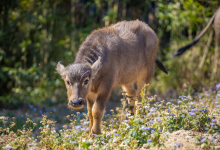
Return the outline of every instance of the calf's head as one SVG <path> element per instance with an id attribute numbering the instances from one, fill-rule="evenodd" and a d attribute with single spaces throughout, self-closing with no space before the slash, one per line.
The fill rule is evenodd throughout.
<path id="1" fill-rule="evenodd" d="M 101 60 L 100 56 L 99 59 L 91 66 L 87 64 L 81 63 L 74 63 L 70 64 L 66 67 L 59 62 L 58 63 L 56 68 L 57 72 L 61 75 L 65 83 L 67 89 L 68 103 L 69 107 L 73 108 L 74 109 L 80 109 L 84 107 L 86 102 L 86 97 L 88 93 L 93 80 L 102 66 Z"/>

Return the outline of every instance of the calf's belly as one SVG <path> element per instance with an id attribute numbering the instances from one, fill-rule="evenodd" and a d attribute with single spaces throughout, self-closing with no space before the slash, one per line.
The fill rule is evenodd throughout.
<path id="1" fill-rule="evenodd" d="M 118 86 L 124 85 L 127 84 L 136 82 L 139 77 L 142 76 L 144 70 L 146 70 L 145 68 L 141 68 L 137 66 L 138 67 L 134 67 L 129 69 L 128 68 L 120 71 L 118 76 L 116 77 L 116 81 L 115 85 Z"/>

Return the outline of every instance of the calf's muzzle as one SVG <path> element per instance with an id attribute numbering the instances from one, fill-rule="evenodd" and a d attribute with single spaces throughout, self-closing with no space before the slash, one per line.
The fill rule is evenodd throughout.
<path id="1" fill-rule="evenodd" d="M 85 103 L 86 102 L 82 99 L 73 99 L 75 100 L 70 100 L 68 104 L 68 105 L 74 109 L 80 109 L 84 107 Z"/>

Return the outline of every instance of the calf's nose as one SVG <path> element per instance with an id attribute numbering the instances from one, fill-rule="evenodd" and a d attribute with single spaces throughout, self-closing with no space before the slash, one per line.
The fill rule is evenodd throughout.
<path id="1" fill-rule="evenodd" d="M 80 99 L 76 100 L 72 100 L 71 103 L 73 105 L 82 105 L 82 100 L 78 100 Z"/>

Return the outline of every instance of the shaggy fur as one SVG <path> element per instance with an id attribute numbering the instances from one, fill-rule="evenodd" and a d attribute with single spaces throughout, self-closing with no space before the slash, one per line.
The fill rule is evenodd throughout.
<path id="1" fill-rule="evenodd" d="M 158 46 L 158 38 L 152 29 L 146 24 L 138 20 L 135 21 L 123 21 L 109 27 L 102 28 L 94 31 L 88 36 L 80 48 L 75 59 L 75 62 L 69 65 L 65 68 L 61 63 L 58 63 L 57 68 L 57 72 L 61 74 L 66 84 L 68 98 L 70 106 L 75 109 L 82 108 L 86 101 L 90 122 L 90 133 L 101 134 L 101 121 L 103 117 L 105 106 L 114 86 L 122 86 L 129 96 L 139 96 L 144 85 L 149 83 L 154 73 L 155 61 L 160 69 L 167 73 L 166 69 L 160 61 L 156 59 Z M 75 103 L 83 101 L 80 105 Z M 86 79 L 88 82 L 86 85 Z"/>

